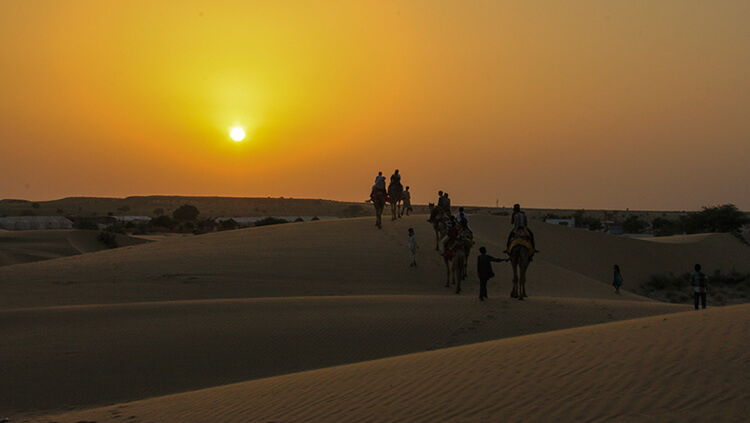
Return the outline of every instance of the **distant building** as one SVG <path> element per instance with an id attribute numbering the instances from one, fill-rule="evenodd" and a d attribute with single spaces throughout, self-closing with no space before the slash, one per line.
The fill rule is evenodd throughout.
<path id="1" fill-rule="evenodd" d="M 15 216 L 13 217 L 8 217 L 0 218 L 0 228 L 8 230 L 29 230 L 52 229 L 70 229 L 74 228 L 74 223 L 70 220 L 64 217 L 58 216 Z"/>
<path id="2" fill-rule="evenodd" d="M 141 223 L 148 222 L 152 220 L 152 218 L 148 216 L 110 216 L 114 218 L 115 218 L 117 222 L 123 223 L 127 223 L 131 222 L 136 223 Z"/>

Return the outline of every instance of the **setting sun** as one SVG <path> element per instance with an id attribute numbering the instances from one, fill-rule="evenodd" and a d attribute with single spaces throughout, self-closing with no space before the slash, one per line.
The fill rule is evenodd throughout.
<path id="1" fill-rule="evenodd" d="M 236 142 L 242 141 L 245 137 L 245 131 L 242 129 L 237 127 L 232 129 L 230 133 L 230 137 Z"/>

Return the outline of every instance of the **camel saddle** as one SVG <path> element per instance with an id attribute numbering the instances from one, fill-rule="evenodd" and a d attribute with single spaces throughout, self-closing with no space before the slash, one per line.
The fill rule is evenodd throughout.
<path id="1" fill-rule="evenodd" d="M 529 255 L 532 255 L 536 252 L 531 243 L 529 234 L 525 227 L 516 228 L 512 231 L 513 237 L 509 246 L 506 252 L 510 254 L 514 247 L 518 245 L 522 245 L 526 247 L 529 251 Z"/>

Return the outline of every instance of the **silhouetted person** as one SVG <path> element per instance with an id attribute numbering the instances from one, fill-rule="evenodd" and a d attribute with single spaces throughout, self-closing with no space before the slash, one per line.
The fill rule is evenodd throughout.
<path id="1" fill-rule="evenodd" d="M 448 193 L 444 193 L 443 198 L 443 202 L 442 206 L 445 212 L 449 215 L 451 215 L 450 206 L 451 208 L 451 201 L 450 201 Z"/>
<path id="2" fill-rule="evenodd" d="M 509 234 L 507 242 L 506 248 L 510 248 L 511 241 L 516 237 L 516 230 L 522 229 L 526 231 L 533 249 L 537 252 L 535 245 L 534 237 L 533 233 L 528 226 L 528 220 L 524 212 L 520 210 L 520 205 L 515 203 L 513 214 L 511 215 L 511 219 L 513 226 L 513 228 Z"/>
<path id="3" fill-rule="evenodd" d="M 623 280 L 621 275 L 619 266 L 616 263 L 614 266 L 614 272 L 613 285 L 615 288 L 615 292 L 620 295 L 620 288 L 623 284 Z"/>
<path id="4" fill-rule="evenodd" d="M 501 262 L 510 260 L 508 259 L 499 259 L 486 254 L 486 247 L 480 247 L 479 250 L 480 254 L 477 258 L 477 271 L 480 281 L 480 288 L 479 299 L 483 301 L 484 299 L 488 298 L 487 293 L 487 283 L 489 279 L 495 276 L 495 275 L 492 269 L 491 262 Z"/>
<path id="5" fill-rule="evenodd" d="M 439 199 L 438 197 L 437 205 L 432 208 L 430 218 L 427 222 L 433 222 L 435 218 L 441 209 L 443 209 L 443 201 L 444 203 L 443 196 L 443 191 L 438 191 Z"/>
<path id="6" fill-rule="evenodd" d="M 694 288 L 694 304 L 695 310 L 699 310 L 699 299 L 704 310 L 706 308 L 707 296 L 707 290 L 708 278 L 701 270 L 701 265 L 696 263 L 694 267 L 695 273 L 691 277 L 691 283 Z"/>
<path id="7" fill-rule="evenodd" d="M 416 254 L 418 247 L 415 234 L 413 228 L 408 228 L 408 246 L 410 254 L 411 260 L 410 266 L 416 266 Z"/>
<path id="8" fill-rule="evenodd" d="M 411 211 L 413 211 L 413 209 L 411 205 L 410 196 L 409 186 L 406 186 L 404 191 L 402 194 L 403 208 L 404 206 L 405 214 L 408 216 Z"/>
<path id="9" fill-rule="evenodd" d="M 382 174 L 382 172 L 378 172 L 378 176 L 376 176 L 375 180 L 375 184 L 378 188 L 382 188 L 384 191 L 386 188 L 386 179 Z"/>
<path id="10" fill-rule="evenodd" d="M 390 181 L 390 185 L 399 187 L 399 188 L 403 189 L 403 185 L 401 183 L 401 176 L 398 169 L 397 168 L 392 176 L 391 174 Z"/>

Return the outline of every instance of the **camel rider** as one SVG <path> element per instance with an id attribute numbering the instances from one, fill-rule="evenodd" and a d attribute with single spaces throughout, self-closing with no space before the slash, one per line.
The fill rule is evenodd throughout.
<path id="1" fill-rule="evenodd" d="M 382 172 L 378 172 L 378 176 L 376 176 L 375 181 L 375 186 L 383 189 L 384 191 L 386 188 L 386 179 L 382 174 Z"/>
<path id="2" fill-rule="evenodd" d="M 451 215 L 451 213 L 450 209 L 451 205 L 448 193 L 446 191 L 443 196 L 443 201 L 442 206 L 445 211 L 448 215 Z"/>
<path id="3" fill-rule="evenodd" d="M 398 169 L 396 169 L 394 174 L 390 176 L 390 184 L 391 186 L 395 186 L 399 187 L 403 192 L 403 186 L 401 183 L 401 176 Z"/>
<path id="4" fill-rule="evenodd" d="M 464 208 L 463 207 L 459 207 L 459 213 L 457 213 L 456 218 L 459 223 L 459 224 L 463 224 L 465 220 L 468 228 L 468 215 L 464 212 Z"/>
<path id="5" fill-rule="evenodd" d="M 516 232 L 521 230 L 525 230 L 529 237 L 529 240 L 535 252 L 537 252 L 535 245 L 534 237 L 533 233 L 528 226 L 528 221 L 526 216 L 524 212 L 520 210 L 520 205 L 515 203 L 513 213 L 511 217 L 513 228 L 509 234 L 506 247 L 509 249 L 512 241 L 516 236 Z"/>
<path id="6" fill-rule="evenodd" d="M 437 204 L 431 211 L 430 220 L 429 218 L 428 222 L 433 222 L 435 218 L 441 209 L 443 209 L 443 191 L 438 191 L 439 197 Z"/>

